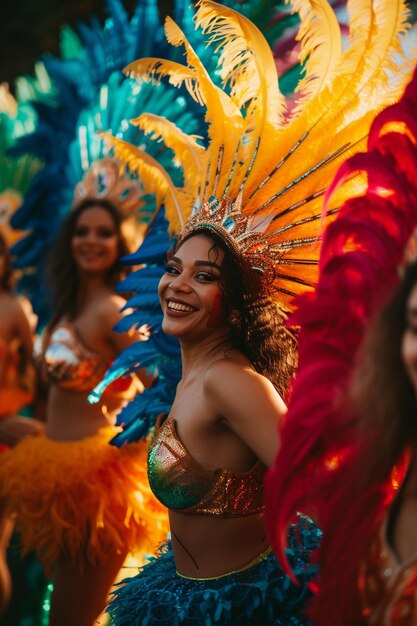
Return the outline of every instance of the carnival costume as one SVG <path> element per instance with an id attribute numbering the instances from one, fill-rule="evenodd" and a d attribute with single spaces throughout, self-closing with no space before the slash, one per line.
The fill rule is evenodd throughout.
<path id="1" fill-rule="evenodd" d="M 389 85 L 387 71 L 393 68 L 404 17 L 402 2 L 396 2 L 397 17 L 389 33 L 384 23 L 388 0 L 375 13 L 364 11 L 361 3 L 353 3 L 351 21 L 351 45 L 343 53 L 337 20 L 327 2 L 294 2 L 303 21 L 300 36 L 307 75 L 298 88 L 298 103 L 291 113 L 278 89 L 275 64 L 267 44 L 252 23 L 236 13 L 213 2 L 199 2 L 195 22 L 217 47 L 223 90 L 215 85 L 181 29 L 168 17 L 165 28 L 168 40 L 175 46 L 185 45 L 188 65 L 153 58 L 140 60 L 127 67 L 127 73 L 141 81 L 166 77 L 173 86 L 185 86 L 195 101 L 205 106 L 209 144 L 207 149 L 167 120 L 150 113 L 141 115 L 132 122 L 172 149 L 184 172 L 180 188 L 150 155 L 124 141 L 106 136 L 116 155 L 140 175 L 145 191 L 156 193 L 159 205 L 163 202 L 171 233 L 182 238 L 199 231 L 216 233 L 233 254 L 240 256 L 262 276 L 264 295 L 274 300 L 284 315 L 291 311 L 293 296 L 314 287 L 321 227 L 332 220 L 342 199 L 343 192 L 323 219 L 320 202 L 340 162 L 362 146 L 377 109 L 400 96 L 403 79 Z M 170 615 L 170 624 L 257 623 L 258 615 L 271 623 L 305 623 L 302 613 L 307 587 L 294 587 L 270 556 L 267 560 L 273 571 L 272 577 L 259 565 L 209 581 L 184 581 L 177 573 L 170 548 L 117 591 L 109 609 L 115 624 L 158 624 L 164 619 L 159 610 L 152 612 L 152 605 L 169 602 L 175 609 Z M 172 497 L 193 508 L 204 505 L 200 514 L 215 515 L 215 504 L 227 518 L 235 505 L 238 516 L 244 514 L 235 499 L 240 476 L 230 476 L 226 469 L 220 470 L 220 476 L 204 476 L 183 448 L 169 418 L 157 428 L 148 461 L 151 482 L 157 495 L 172 508 Z M 110 382 L 139 363 L 147 363 L 146 345 L 119 356 L 90 399 L 96 400 Z M 315 572 L 307 563 L 320 533 L 311 526 L 294 550 L 300 579 L 307 584 Z M 114 440 L 117 445 L 144 430 L 133 418 L 124 421 L 125 431 Z M 250 602 L 239 604 L 241 574 L 256 597 L 256 607 Z M 221 503 L 222 490 L 215 491 L 223 479 L 229 486 L 233 502 Z M 175 443 L 176 454 L 163 452 L 167 437 Z M 152 258 L 145 238 L 143 257 L 135 254 L 136 259 Z M 249 511 L 257 502 L 250 489 L 247 495 Z M 251 574 L 256 568 L 257 583 L 265 592 L 259 596 Z M 279 596 L 280 600 L 268 609 L 264 600 Z M 374 65 L 366 62 L 372 54 L 380 61 Z M 137 273 L 139 290 L 141 271 L 146 281 L 147 267 Z M 360 100 L 366 92 L 366 108 Z"/>
<path id="2" fill-rule="evenodd" d="M 297 311 L 292 321 L 302 327 L 299 348 L 299 368 L 291 404 L 282 432 L 282 449 L 266 481 L 267 512 L 266 521 L 276 554 L 283 556 L 283 534 L 294 511 L 313 502 L 324 534 L 319 560 L 321 576 L 318 596 L 311 608 L 312 619 L 322 626 L 417 626 L 417 560 L 415 556 L 400 564 L 390 544 L 389 526 L 404 485 L 411 451 L 403 447 L 388 451 L 379 448 L 380 425 L 374 420 L 371 433 L 366 432 L 356 408 L 343 402 L 356 362 L 357 355 L 376 312 L 389 301 L 398 286 L 405 247 L 417 224 L 417 71 L 399 102 L 380 113 L 371 127 L 367 152 L 355 156 L 342 166 L 329 191 L 329 196 L 357 176 L 366 175 L 366 185 L 361 195 L 353 194 L 343 205 L 337 218 L 327 231 L 322 245 L 318 285 L 315 293 L 299 299 Z M 363 477 L 364 463 L 372 455 L 381 455 L 384 462 L 377 474 Z M 384 390 L 382 386 L 379 392 L 383 402 Z M 393 429 L 389 438 L 396 440 Z M 391 419 L 399 420 L 395 412 Z M 398 333 L 397 345 L 402 341 Z"/>
<path id="3" fill-rule="evenodd" d="M 77 557 L 88 558 L 94 565 L 107 557 L 109 553 L 130 551 L 142 554 L 151 553 L 166 535 L 167 527 L 166 514 L 150 492 L 146 474 L 146 442 L 142 441 L 119 450 L 107 444 L 117 432 L 117 428 L 108 426 L 81 440 L 71 441 L 52 440 L 43 435 L 24 440 L 0 459 L 0 496 L 6 504 L 8 511 L 16 515 L 16 528 L 21 534 L 23 553 L 35 550 L 48 575 L 52 573 L 54 562 L 63 551 L 77 562 Z M 100 379 L 108 366 L 101 356 L 88 348 L 73 322 L 61 319 L 53 328 L 52 332 L 46 332 L 39 358 L 50 382 L 59 388 L 75 394 L 89 392 Z M 95 162 L 75 190 L 75 208 L 85 199 L 107 200 L 119 208 L 125 223 L 139 203 L 141 190 L 137 183 L 122 175 L 119 164 L 113 159 L 104 159 Z M 136 390 L 132 379 L 126 379 L 108 389 L 107 399 L 122 401 L 132 397 Z"/>
<path id="4" fill-rule="evenodd" d="M 203 623 L 241 626 L 252 624 L 300 625 L 309 623 L 302 618 L 302 609 L 309 595 L 308 584 L 316 575 L 316 569 L 309 565 L 310 554 L 317 546 L 321 534 L 309 518 L 301 516 L 298 523 L 290 528 L 287 555 L 302 584 L 295 586 L 281 569 L 269 548 L 245 566 L 223 575 L 210 578 L 189 578 L 176 572 L 174 554 L 170 544 L 162 546 L 158 558 L 152 559 L 139 575 L 124 582 L 125 586 L 116 592 L 109 610 L 116 626 L 144 626 L 158 624 L 174 625 Z M 186 515 L 207 515 L 227 519 L 260 514 L 263 510 L 263 479 L 266 468 L 259 460 L 249 471 L 239 473 L 224 469 L 210 471 L 198 464 L 179 439 L 173 417 L 161 415 L 157 422 L 148 453 L 148 474 L 151 487 L 158 499 L 171 509 Z"/>

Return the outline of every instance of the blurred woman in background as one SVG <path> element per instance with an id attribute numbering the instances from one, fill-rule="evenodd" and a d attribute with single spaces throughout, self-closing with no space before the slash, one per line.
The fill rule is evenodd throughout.
<path id="1" fill-rule="evenodd" d="M 109 191 L 105 197 L 94 192 L 98 179 L 108 167 L 114 173 L 115 163 L 111 159 L 94 163 L 94 170 L 87 174 L 94 185 L 90 196 L 79 197 L 63 225 L 51 258 L 50 279 L 53 298 L 52 318 L 44 333 L 38 358 L 42 375 L 49 386 L 46 410 L 45 434 L 23 442 L 0 460 L 1 494 L 8 511 L 16 513 L 16 526 L 21 531 L 23 551 L 35 549 L 47 573 L 52 575 L 54 588 L 51 599 L 50 626 L 63 626 L 76 623 L 80 626 L 92 626 L 105 604 L 108 591 L 130 550 L 150 553 L 165 535 L 165 515 L 149 490 L 146 475 L 146 442 L 118 449 L 107 444 L 118 431 L 114 424 L 116 414 L 127 400 L 143 388 L 137 377 L 129 377 L 111 386 L 100 404 L 89 405 L 87 395 L 101 379 L 108 366 L 125 346 L 145 338 L 140 332 L 120 334 L 112 329 L 125 313 L 119 313 L 126 301 L 113 291 L 123 272 L 120 257 L 128 251 L 123 232 L 123 212 Z"/>

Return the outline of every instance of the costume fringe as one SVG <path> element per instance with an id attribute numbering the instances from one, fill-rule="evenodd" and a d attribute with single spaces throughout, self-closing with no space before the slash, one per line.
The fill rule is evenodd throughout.
<path id="1" fill-rule="evenodd" d="M 302 615 L 304 606 L 310 595 L 308 584 L 317 574 L 316 568 L 309 565 L 311 551 L 317 547 L 321 533 L 308 517 L 300 516 L 299 522 L 290 529 L 287 555 L 298 575 L 301 584 L 294 584 L 282 570 L 273 555 L 269 555 L 245 570 L 210 580 L 196 580 L 180 577 L 176 572 L 174 557 L 170 544 L 162 545 L 158 558 L 154 558 L 140 570 L 139 575 L 121 582 L 122 587 L 115 592 L 109 608 L 113 626 L 215 626 L 264 626 L 271 624 L 278 626 L 306 626 L 311 623 Z"/>

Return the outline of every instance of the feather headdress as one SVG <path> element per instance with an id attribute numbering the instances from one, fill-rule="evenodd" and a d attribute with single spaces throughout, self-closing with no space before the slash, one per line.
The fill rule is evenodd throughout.
<path id="1" fill-rule="evenodd" d="M 166 119 L 145 113 L 131 122 L 172 149 L 179 164 L 183 165 L 184 177 L 182 186 L 176 186 L 163 168 L 139 148 L 108 136 L 116 154 L 140 175 L 146 191 L 158 192 L 159 201 L 164 203 L 172 232 L 188 232 L 202 223 L 210 223 L 233 241 L 255 268 L 269 268 L 269 286 L 282 310 L 290 311 L 292 297 L 314 285 L 319 247 L 318 236 L 348 193 L 365 183 L 359 175 L 334 196 L 326 216 L 322 218 L 322 198 L 341 161 L 364 147 L 371 122 L 382 107 L 398 99 L 411 72 L 401 53 L 400 36 L 406 28 L 406 9 L 403 0 L 353 0 L 349 3 L 350 25 L 348 46 L 343 50 L 338 22 L 327 0 L 293 0 L 293 9 L 299 13 L 302 23 L 299 35 L 306 74 L 297 87 L 298 99 L 296 108 L 291 111 L 279 89 L 275 63 L 267 42 L 251 22 L 233 10 L 208 0 L 199 0 L 195 21 L 219 54 L 219 69 L 224 88 L 217 87 L 180 28 L 168 17 L 165 26 L 166 37 L 173 46 L 184 46 L 187 64 L 155 58 L 140 59 L 126 67 L 126 73 L 140 81 L 158 81 L 165 77 L 176 87 L 185 86 L 192 98 L 206 108 L 209 144 L 205 150 L 194 136 L 186 135 Z"/>

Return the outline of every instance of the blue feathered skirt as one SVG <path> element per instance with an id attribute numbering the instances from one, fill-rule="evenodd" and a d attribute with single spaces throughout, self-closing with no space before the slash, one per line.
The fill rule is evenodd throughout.
<path id="1" fill-rule="evenodd" d="M 307 584 L 317 575 L 317 568 L 309 564 L 311 551 L 317 547 L 321 533 L 308 518 L 302 517 L 299 523 L 290 530 L 287 554 L 290 564 L 299 581 L 298 586 L 283 572 L 273 554 L 263 555 L 253 565 L 238 572 L 207 580 L 188 579 L 177 574 L 171 544 L 165 544 L 161 549 L 159 557 L 151 559 L 135 577 L 122 581 L 120 588 L 116 590 L 108 609 L 114 626 L 238 626 L 306 626 L 311 623 L 303 615 L 304 607 L 311 594 Z"/>

